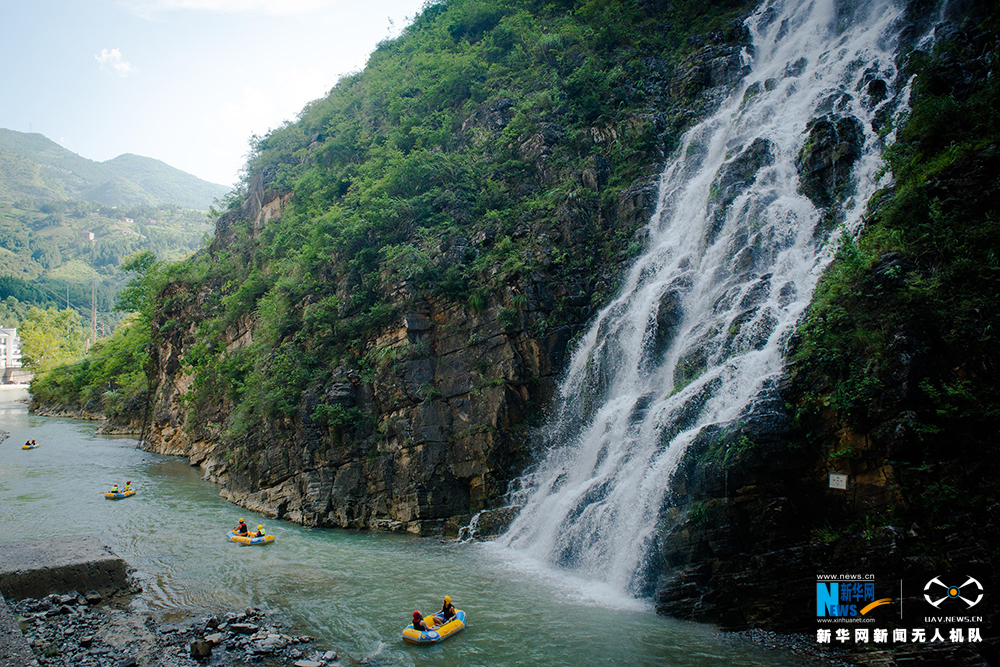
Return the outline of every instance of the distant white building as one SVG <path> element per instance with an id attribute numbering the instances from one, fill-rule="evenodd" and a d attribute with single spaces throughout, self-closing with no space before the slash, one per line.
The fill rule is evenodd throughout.
<path id="1" fill-rule="evenodd" d="M 14 371 L 20 371 L 21 367 L 21 358 L 20 341 L 17 337 L 17 328 L 0 327 L 0 381 L 7 383 L 16 380 L 14 379 L 22 374 Z"/>

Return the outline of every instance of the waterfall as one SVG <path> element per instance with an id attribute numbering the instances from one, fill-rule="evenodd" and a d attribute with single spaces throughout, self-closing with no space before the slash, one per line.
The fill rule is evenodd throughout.
<path id="1" fill-rule="evenodd" d="M 648 225 L 648 242 L 616 298 L 599 312 L 574 351 L 559 392 L 555 412 L 545 427 L 545 451 L 511 491 L 511 503 L 524 506 L 499 543 L 501 548 L 635 598 L 649 595 L 650 563 L 670 477 L 695 436 L 706 426 L 732 424 L 782 371 L 786 342 L 808 304 L 819 276 L 831 258 L 838 233 L 823 229 L 823 213 L 803 194 L 796 162 L 808 137 L 807 121 L 821 116 L 848 120 L 862 137 L 840 221 L 848 233 L 858 230 L 867 198 L 879 187 L 881 141 L 871 127 L 894 108 L 896 34 L 902 10 L 885 1 L 781 0 L 765 3 L 746 21 L 755 47 L 746 52 L 751 71 L 716 113 L 688 131 L 661 175 L 658 206 Z M 885 100 L 867 93 L 874 79 L 887 83 Z"/>

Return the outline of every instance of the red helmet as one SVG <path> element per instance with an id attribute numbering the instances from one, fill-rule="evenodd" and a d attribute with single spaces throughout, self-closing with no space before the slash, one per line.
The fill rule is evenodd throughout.
<path id="1" fill-rule="evenodd" d="M 417 610 L 416 609 L 413 613 L 414 620 L 415 619 L 420 619 L 421 617 L 420 612 Z"/>

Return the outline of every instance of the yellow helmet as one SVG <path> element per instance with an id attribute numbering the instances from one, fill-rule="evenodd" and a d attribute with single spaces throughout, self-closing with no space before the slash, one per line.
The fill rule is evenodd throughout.
<path id="1" fill-rule="evenodd" d="M 244 523 L 245 521 L 245 519 L 244 518 L 240 518 L 239 521 L 239 523 Z"/>
<path id="2" fill-rule="evenodd" d="M 257 526 L 258 530 L 263 529 L 263 526 L 261 525 L 259 525 Z"/>
<path id="3" fill-rule="evenodd" d="M 444 598 L 444 602 L 446 603 L 450 603 L 452 602 L 452 598 L 449 596 L 445 596 Z"/>

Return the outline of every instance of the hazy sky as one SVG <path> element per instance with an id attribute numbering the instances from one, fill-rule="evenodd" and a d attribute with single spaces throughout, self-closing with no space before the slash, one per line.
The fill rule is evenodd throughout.
<path id="1" fill-rule="evenodd" d="M 0 81 L 0 127 L 25 132 L 38 132 L 86 158 L 102 161 L 126 152 L 152 157 L 207 180 L 227 185 L 235 183 L 252 133 L 263 134 L 287 120 L 294 120 L 306 102 L 325 95 L 341 75 L 360 70 L 379 41 L 395 35 L 417 14 L 426 0 L 0 0 L 0 58 L 4 73 Z"/>

